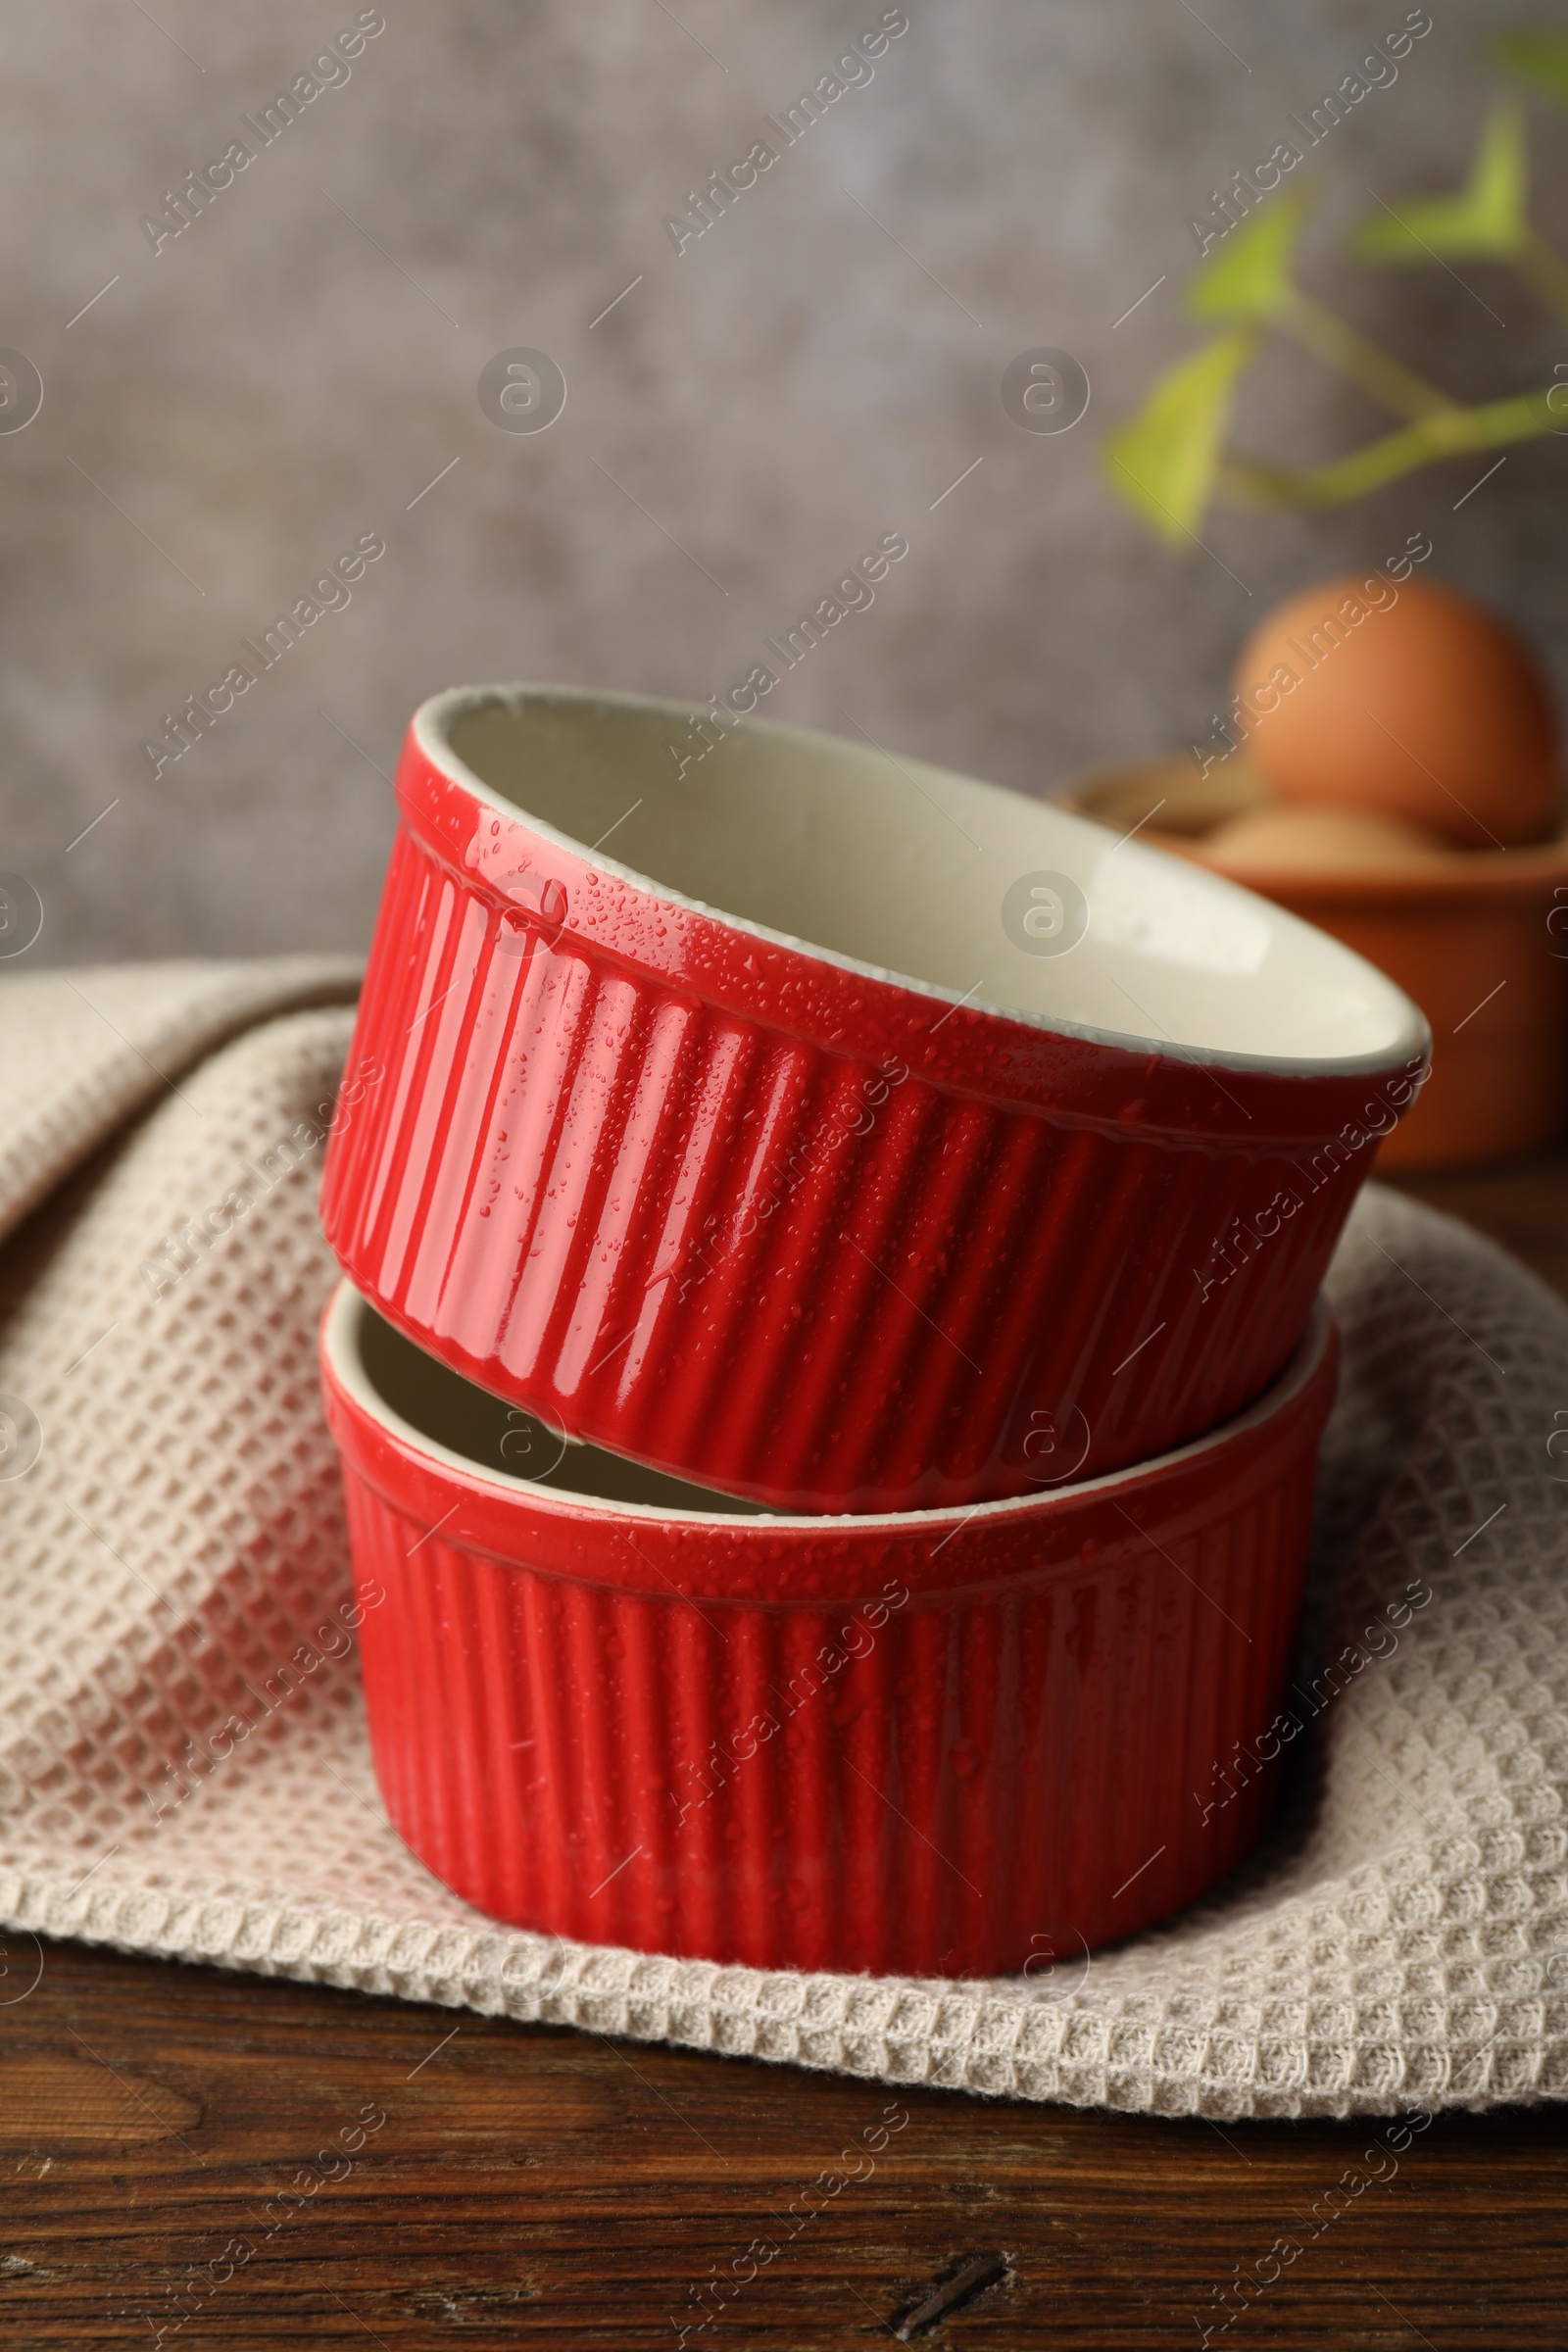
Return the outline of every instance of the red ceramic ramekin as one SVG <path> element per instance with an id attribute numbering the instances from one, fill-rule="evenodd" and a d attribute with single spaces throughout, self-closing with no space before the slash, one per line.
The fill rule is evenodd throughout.
<path id="1" fill-rule="evenodd" d="M 548 690 L 484 689 L 442 695 L 416 714 L 398 774 L 401 818 L 353 1049 L 386 1072 L 327 1153 L 321 1214 L 341 1264 L 395 1325 L 477 1383 L 627 1456 L 790 1510 L 865 1511 L 963 1503 L 1143 1460 L 1218 1424 L 1267 1388 L 1293 1350 L 1374 1144 L 1415 1094 L 1427 1033 L 1409 1000 L 1348 951 L 1228 882 L 1043 803 L 820 735 L 666 705 Z"/>
<path id="2" fill-rule="evenodd" d="M 1256 1838 L 1270 1807 L 1280 1703 L 1303 1580 L 1317 1446 L 1336 1379 L 1334 1329 L 1321 1303 L 1280 1383 L 1226 1429 L 1161 1460 L 1052 1494 L 944 1513 L 781 1518 L 557 1438 L 422 1354 L 344 1282 L 323 1320 L 325 1403 L 344 1464 L 371 1749 L 390 1817 L 414 1852 L 456 1892 L 501 1920 L 575 1938 L 760 1966 L 947 1975 L 1066 1974 L 1089 1950 L 1175 1910 L 1228 1872 Z"/>

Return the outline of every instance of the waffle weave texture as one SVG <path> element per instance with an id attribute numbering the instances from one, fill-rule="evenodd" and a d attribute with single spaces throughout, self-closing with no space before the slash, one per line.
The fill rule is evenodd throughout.
<path id="1" fill-rule="evenodd" d="M 381 1810 L 365 1739 L 338 1477 L 318 1399 L 315 1331 L 335 1272 L 315 1221 L 321 1143 L 350 1038 L 355 967 L 306 957 L 32 974 L 0 982 L 0 1388 L 16 1445 L 0 1493 L 0 1906 L 16 1977 L 27 1932 L 908 2083 L 1217 2119 L 1487 2106 L 1568 2094 L 1568 1312 L 1514 1261 L 1456 1224 L 1375 1190 L 1364 1196 L 1330 1281 L 1347 1344 L 1342 1395 L 1328 1438 L 1286 1809 L 1262 1850 L 1221 1892 L 1165 1929 L 1042 1978 L 964 1984 L 764 1973 L 642 1955 L 498 1928 L 446 1891 L 404 1848 Z"/>

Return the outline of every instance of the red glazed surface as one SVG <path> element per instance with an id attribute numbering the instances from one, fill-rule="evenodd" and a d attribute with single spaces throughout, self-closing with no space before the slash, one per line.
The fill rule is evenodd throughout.
<path id="1" fill-rule="evenodd" d="M 1410 1015 L 1397 1054 L 1319 1065 L 1123 1038 L 960 999 L 960 989 L 900 979 L 659 889 L 479 786 L 446 743 L 452 713 L 508 707 L 501 695 L 443 698 L 416 717 L 399 768 L 399 826 L 353 1049 L 386 1072 L 327 1153 L 321 1215 L 339 1261 L 392 1322 L 448 1364 L 585 1440 L 782 1509 L 872 1511 L 967 1502 L 1143 1460 L 1218 1424 L 1266 1388 L 1292 1352 L 1373 1149 L 1414 1093 L 1407 1066 L 1420 1016 L 1354 957 L 1291 926 Z M 1064 824 L 1102 857 L 1108 834 L 991 788 L 918 769 L 961 802 L 966 823 Z M 519 692 L 518 709 L 592 729 L 690 716 L 674 708 Z M 769 759 L 811 774 L 855 751 L 795 729 L 753 726 Z M 1116 852 L 1156 895 L 1195 886 L 1191 871 L 1131 842 Z M 1261 906 L 1204 876 L 1195 923 Z M 634 767 L 622 789 L 660 812 L 663 783 Z M 713 824 L 739 823 L 736 800 L 714 802 Z M 991 857 L 997 900 L 1012 867 Z"/>
<path id="2" fill-rule="evenodd" d="M 1323 1306 L 1276 1391 L 1224 1432 L 1166 1460 L 1107 1480 L 974 1511 L 809 1521 L 629 1507 L 516 1479 L 462 1459 L 404 1420 L 362 1370 L 362 1338 L 386 1390 L 385 1351 L 404 1348 L 344 1283 L 322 1325 L 326 1408 L 342 1456 L 362 1622 L 363 1669 L 374 1763 L 391 1819 L 415 1853 L 456 1892 L 500 1920 L 579 1939 L 764 1967 L 982 1976 L 1023 1970 L 1070 1989 L 1090 1948 L 1134 1932 L 1193 1899 L 1240 1861 L 1266 1823 L 1275 1786 L 1267 1731 L 1283 1692 L 1305 1562 L 1318 1441 L 1334 1391 L 1337 1346 Z"/>

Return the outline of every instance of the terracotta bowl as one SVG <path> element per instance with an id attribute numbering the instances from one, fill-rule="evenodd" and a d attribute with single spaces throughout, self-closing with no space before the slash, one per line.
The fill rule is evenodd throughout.
<path id="1" fill-rule="evenodd" d="M 1247 885 L 1335 937 L 1381 969 L 1423 1008 L 1433 1033 L 1433 1072 L 1403 1121 L 1380 1146 L 1381 1165 L 1433 1167 L 1507 1157 L 1543 1149 L 1568 1133 L 1568 833 L 1544 845 L 1498 852 L 1454 852 L 1445 866 L 1404 875 L 1248 871 Z M 1189 755 L 1092 771 L 1073 779 L 1065 805 L 1120 830 L 1143 822 L 1138 837 L 1206 864 L 1201 840 L 1210 827 L 1268 797 L 1240 757 L 1200 777 Z"/>
<path id="2" fill-rule="evenodd" d="M 321 1329 L 326 1410 L 343 1461 L 371 1752 L 389 1814 L 413 1852 L 461 1896 L 504 1921 L 575 1938 L 764 1967 L 947 1975 L 1054 1974 L 1189 1901 L 1237 1864 L 1268 1819 L 1280 1740 L 1268 1734 L 1284 1695 L 1307 1552 L 1318 1443 L 1334 1392 L 1338 1344 L 1324 1304 L 1272 1391 L 1212 1436 L 1128 1472 L 965 1512 L 780 1517 L 563 1439 L 420 1353 L 344 1282 Z"/>

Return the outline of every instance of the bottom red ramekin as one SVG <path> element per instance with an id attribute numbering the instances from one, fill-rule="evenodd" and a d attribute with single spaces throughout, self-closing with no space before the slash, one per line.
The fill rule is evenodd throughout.
<path id="1" fill-rule="evenodd" d="M 1041 1494 L 954 1512 L 781 1517 L 560 1438 L 423 1354 L 342 1282 L 322 1322 L 326 1409 L 343 1459 L 373 1761 L 392 1821 L 415 1853 L 457 1893 L 503 1921 L 578 1939 L 763 1967 L 958 1976 L 1062 1971 L 1194 1898 L 1238 1863 L 1268 1818 L 1273 1775 L 1259 1753 L 1284 1686 L 1306 1558 L 1318 1443 L 1334 1393 L 1338 1344 L 1321 1301 L 1290 1365 L 1266 1396 L 1211 1436 L 1136 1468 Z"/>

